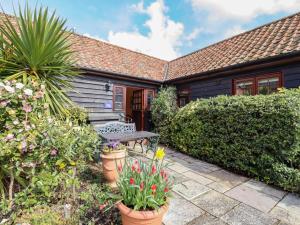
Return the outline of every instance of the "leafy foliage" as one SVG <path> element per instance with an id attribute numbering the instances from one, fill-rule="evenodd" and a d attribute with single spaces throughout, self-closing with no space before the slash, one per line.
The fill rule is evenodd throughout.
<path id="1" fill-rule="evenodd" d="M 71 106 L 69 110 L 69 115 L 68 113 L 67 118 L 78 123 L 79 125 L 86 124 L 88 121 L 88 114 L 86 109 L 78 106 Z"/>
<path id="2" fill-rule="evenodd" d="M 170 128 L 170 124 L 173 118 L 178 110 L 177 102 L 176 89 L 173 87 L 167 87 L 165 88 L 161 88 L 158 94 L 154 99 L 151 105 L 151 112 L 152 118 L 156 131 L 161 135 L 160 138 L 160 142 L 164 143 L 168 143 L 169 139 Z"/>
<path id="3" fill-rule="evenodd" d="M 113 192 L 108 186 L 102 185 L 92 184 L 87 187 L 85 191 L 80 194 L 79 198 L 80 204 L 77 210 L 77 213 L 79 217 L 80 222 L 84 224 L 111 224 L 121 224 L 119 213 L 117 209 L 113 207 L 114 202 L 109 193 Z"/>
<path id="4" fill-rule="evenodd" d="M 246 174 L 257 177 L 267 182 L 282 187 L 287 190 L 300 192 L 300 167 L 299 163 L 300 149 L 300 89 L 295 90 L 281 90 L 280 93 L 270 95 L 248 96 L 234 96 L 230 97 L 224 96 L 203 100 L 199 100 L 192 102 L 180 110 L 173 120 L 171 137 L 172 143 L 178 150 L 185 152 L 191 155 Z"/>
<path id="5" fill-rule="evenodd" d="M 22 224 L 41 225 L 50 225 L 48 224 L 55 225 L 65 225 L 70 224 L 68 220 L 67 222 L 60 213 L 55 211 L 49 207 L 45 206 L 39 206 L 35 207 L 30 210 L 24 211 L 21 217 L 16 220 L 17 224 Z"/>
<path id="6" fill-rule="evenodd" d="M 172 184 L 173 180 L 164 169 L 163 159 L 164 155 L 164 149 L 158 149 L 155 157 L 148 163 L 141 160 L 127 160 L 124 166 L 118 168 L 120 173 L 120 177 L 117 185 L 119 189 L 123 203 L 127 206 L 135 210 L 152 210 L 157 209 L 161 206 L 165 204 L 167 200 L 171 195 Z"/>
<path id="7" fill-rule="evenodd" d="M 1 204 L 3 207 L 7 206 L 10 208 L 14 205 L 20 207 L 27 208 L 39 204 L 47 203 L 51 202 L 55 199 L 69 201 L 72 196 L 76 195 L 76 188 L 78 185 L 77 171 L 86 166 L 87 162 L 91 161 L 95 151 L 99 146 L 100 142 L 98 136 L 91 126 L 83 124 L 80 126 L 77 121 L 73 121 L 69 119 L 62 120 L 54 118 L 45 112 L 44 105 L 42 99 L 44 94 L 42 85 L 30 84 L 25 86 L 21 83 L 4 81 L 6 82 L 0 84 L 0 122 L 1 126 L 0 137 L 0 162 L 1 168 L 0 172 L 1 176 L 0 182 L 2 189 Z M 59 191 L 63 189 L 70 189 L 74 191 Z M 9 204 L 5 204 L 7 196 L 9 200 Z M 71 193 L 71 195 L 64 195 L 64 193 Z"/>
<path id="8" fill-rule="evenodd" d="M 50 15 L 48 9 L 37 8 L 32 12 L 27 5 L 24 10 L 19 9 L 19 13 L 16 17 L 16 23 L 13 22 L 11 18 L 7 16 L 0 28 L 0 65 L 1 63 L 0 77 L 9 80 L 14 80 L 21 79 L 23 83 L 34 82 L 43 83 L 45 86 L 45 97 L 42 99 L 49 104 L 49 108 L 52 113 L 64 115 L 68 113 L 67 107 L 73 104 L 64 92 L 71 87 L 69 80 L 78 73 L 73 66 L 72 52 L 70 48 L 69 38 L 70 34 L 65 26 L 66 21 L 59 18 L 54 13 Z"/>

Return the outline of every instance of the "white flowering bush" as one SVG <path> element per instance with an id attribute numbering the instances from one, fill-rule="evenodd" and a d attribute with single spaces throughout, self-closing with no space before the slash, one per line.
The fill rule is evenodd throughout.
<path id="1" fill-rule="evenodd" d="M 56 190 L 70 186 L 74 191 L 77 181 L 76 177 L 77 173 L 76 170 L 86 165 L 87 161 L 92 159 L 92 155 L 99 144 L 99 140 L 97 135 L 90 126 L 83 124 L 79 126 L 77 122 L 67 118 L 60 120 L 49 115 L 47 103 L 44 103 L 44 85 L 36 82 L 31 82 L 27 85 L 14 81 L 9 82 L 0 80 L 0 189 L 0 207 L 10 209 L 15 206 L 29 207 L 39 203 L 52 201 L 53 198 L 60 199 L 65 196 L 57 196 Z M 4 210 L 0 211 L 0 217 Z"/>
<path id="2" fill-rule="evenodd" d="M 9 183 L 8 194 L 10 205 L 12 204 L 13 193 L 15 186 L 15 181 L 24 186 L 26 185 L 26 177 L 22 178 L 21 173 L 25 170 L 25 166 L 27 159 L 24 160 L 24 156 L 26 152 L 33 152 L 37 146 L 37 136 L 35 131 L 36 127 L 36 124 L 31 114 L 36 114 L 40 112 L 42 106 L 38 100 L 43 97 L 43 86 L 36 83 L 33 83 L 25 87 L 23 84 L 16 81 L 5 81 L 0 83 L 0 162 L 0 174 L 1 172 L 0 189 L 1 195 L 3 199 L 7 196 L 5 192 L 7 189 L 5 184 Z"/>

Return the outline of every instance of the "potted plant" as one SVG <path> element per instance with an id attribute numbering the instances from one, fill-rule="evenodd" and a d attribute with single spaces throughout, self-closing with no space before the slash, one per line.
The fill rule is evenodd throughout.
<path id="1" fill-rule="evenodd" d="M 161 225 L 164 214 L 168 211 L 168 200 L 171 195 L 171 190 L 173 183 L 173 181 L 166 172 L 164 168 L 163 159 L 165 155 L 164 149 L 160 148 L 156 152 L 152 160 L 148 162 L 141 160 L 126 160 L 124 166 L 118 168 L 119 172 L 119 179 L 117 183 L 121 200 L 116 204 L 121 214 L 123 225 L 142 224 Z"/>
<path id="2" fill-rule="evenodd" d="M 122 167 L 125 163 L 126 151 L 126 146 L 118 142 L 114 142 L 112 143 L 108 143 L 108 144 L 104 146 L 103 150 L 100 156 L 102 160 L 103 173 L 108 183 L 111 187 L 116 187 L 116 182 L 118 178 L 118 173 L 117 169 L 118 167 Z"/>

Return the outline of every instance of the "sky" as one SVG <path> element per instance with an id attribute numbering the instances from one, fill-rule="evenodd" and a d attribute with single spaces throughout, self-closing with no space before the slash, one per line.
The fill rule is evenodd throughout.
<path id="1" fill-rule="evenodd" d="M 300 11 L 300 0 L 28 0 L 30 7 L 41 6 L 48 7 L 52 10 L 56 10 L 57 15 L 63 18 L 67 19 L 67 26 L 76 32 L 87 36 L 105 41 L 159 58 L 167 60 L 171 60 L 227 38 Z M 13 8 L 18 9 L 18 4 L 23 5 L 27 2 L 24 0 L 0 0 L 3 11 L 10 14 L 14 14 Z"/>

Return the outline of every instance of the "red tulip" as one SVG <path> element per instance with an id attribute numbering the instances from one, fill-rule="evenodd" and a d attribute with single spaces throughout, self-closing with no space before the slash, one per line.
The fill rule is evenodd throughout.
<path id="1" fill-rule="evenodd" d="M 130 178 L 130 184 L 133 185 L 134 183 L 134 178 Z"/>
<path id="2" fill-rule="evenodd" d="M 134 165 L 132 165 L 132 171 L 136 171 L 134 170 L 136 169 Z"/>
<path id="3" fill-rule="evenodd" d="M 165 174 L 163 169 L 162 171 L 161 169 L 160 174 L 163 178 L 164 177 L 164 173 Z"/>
<path id="4" fill-rule="evenodd" d="M 152 192 L 156 192 L 157 187 L 154 183 L 151 187 Z"/>
<path id="5" fill-rule="evenodd" d="M 166 187 L 164 189 L 165 194 L 166 193 L 170 190 Z"/>
<path id="6" fill-rule="evenodd" d="M 168 174 L 166 173 L 164 173 L 164 178 L 166 182 L 168 179 Z"/>
<path id="7" fill-rule="evenodd" d="M 140 185 L 140 190 L 143 190 L 144 189 L 144 185 L 143 181 Z"/>
<path id="8" fill-rule="evenodd" d="M 155 165 L 152 165 L 152 173 L 153 175 L 156 171 L 156 169 Z"/>

